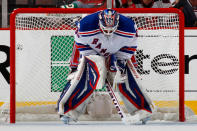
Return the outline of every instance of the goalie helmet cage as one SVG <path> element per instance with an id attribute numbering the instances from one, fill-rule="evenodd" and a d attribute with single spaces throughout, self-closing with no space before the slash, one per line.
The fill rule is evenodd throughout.
<path id="1" fill-rule="evenodd" d="M 25 61 L 27 62 L 31 62 L 32 68 L 37 68 L 35 67 L 39 63 L 44 63 L 43 57 L 47 54 L 43 50 L 42 45 L 46 40 L 42 41 L 39 45 L 38 42 L 33 42 L 34 46 L 30 46 L 29 48 L 34 49 L 33 54 L 31 51 L 31 55 L 25 56 L 20 51 L 27 48 L 18 37 L 19 35 L 23 38 L 27 36 L 22 36 L 29 33 L 23 33 L 19 31 L 26 31 L 37 30 L 36 35 L 43 31 L 48 30 L 48 31 L 53 30 L 56 32 L 60 31 L 60 32 L 64 31 L 63 34 L 68 35 L 69 38 L 74 34 L 70 31 L 77 28 L 70 23 L 78 21 L 85 14 L 96 12 L 101 9 L 58 9 L 38 8 L 36 9 L 30 8 L 26 9 L 18 9 L 13 12 L 10 17 L 10 31 L 11 35 L 10 56 L 10 123 L 15 123 L 16 116 L 17 94 L 19 93 L 24 99 L 31 100 L 31 95 L 27 93 L 29 89 L 31 93 L 32 92 L 36 91 L 36 98 L 38 98 L 42 95 L 40 86 L 51 86 L 50 84 L 54 84 L 54 86 L 57 86 L 57 83 L 48 82 L 49 84 L 46 84 L 44 80 L 39 81 L 38 79 L 45 79 L 41 74 L 45 74 L 49 75 L 49 79 L 53 79 L 51 75 L 53 72 L 49 70 L 46 70 L 51 73 L 43 72 L 44 68 L 34 71 L 34 69 L 28 70 L 29 66 L 24 65 L 22 66 L 18 66 L 19 69 L 17 69 L 17 61 L 21 61 L 23 60 L 16 57 L 19 56 L 26 57 L 25 60 L 30 59 L 32 55 L 38 55 L 35 60 Z M 178 30 L 177 36 L 170 37 L 170 39 L 176 38 L 178 42 L 178 49 L 171 51 L 177 52 L 178 62 L 178 76 L 177 80 L 178 92 L 179 120 L 181 121 L 185 121 L 184 104 L 184 17 L 181 11 L 173 8 L 169 9 L 133 9 L 130 8 L 126 9 L 114 9 L 121 13 L 128 15 L 134 14 L 133 18 L 139 20 L 137 23 L 141 20 L 147 23 L 139 23 L 140 27 L 138 27 L 139 36 L 140 38 L 140 30 L 146 28 L 144 32 L 142 32 L 142 39 L 144 34 L 148 36 L 146 41 L 149 41 L 149 36 L 152 40 L 154 36 L 159 37 L 158 33 L 158 32 L 155 33 L 156 30 L 161 29 L 159 33 L 165 33 L 166 29 L 170 29 L 173 31 Z M 17 88 L 19 88 L 21 79 L 17 80 L 16 79 L 21 76 L 26 82 L 28 77 L 32 79 L 26 83 L 24 82 L 21 82 L 26 84 L 21 88 L 29 88 L 22 93 L 24 94 L 20 94 L 20 90 L 16 92 Z M 63 36 L 61 35 L 52 33 L 50 40 L 46 41 L 52 44 L 54 39 L 56 40 L 56 37 Z M 33 36 L 33 39 L 29 39 L 25 42 L 31 43 L 31 41 L 41 39 L 40 36 L 41 35 Z M 48 51 L 49 50 L 53 52 L 52 50 L 55 49 L 56 53 L 61 50 L 56 50 L 58 45 L 53 44 L 56 46 L 54 47 L 49 47 Z M 139 51 L 142 56 L 142 65 L 145 57 L 149 58 L 151 56 L 141 54 L 144 51 Z M 143 17 L 148 16 L 151 14 L 158 14 L 150 19 Z M 32 82 L 37 82 L 37 84 L 33 86 L 34 90 L 30 90 Z M 151 37 L 146 34 L 150 30 L 154 35 Z M 50 62 L 49 67 L 51 63 L 52 64 L 60 65 L 68 63 L 56 63 Z M 168 36 L 164 36 L 164 40 L 168 44 L 165 47 L 169 46 L 168 40 L 165 40 Z M 169 54 L 167 53 L 162 54 L 155 57 L 162 57 Z M 176 71 L 170 70 L 169 69 L 167 74 L 172 74 Z M 155 51 L 161 49 L 155 47 L 149 52 Z M 166 14 L 174 14 L 177 16 L 173 16 L 166 17 Z M 68 24 L 61 25 L 62 21 L 68 21 Z M 64 37 L 61 41 L 66 41 L 68 38 Z M 49 17 L 49 19 L 43 18 L 42 19 L 43 15 Z M 53 58 L 48 57 L 47 60 L 52 61 Z M 35 75 L 34 72 L 38 72 L 39 71 L 40 75 Z M 61 20 L 56 19 L 56 17 L 63 17 Z M 145 71 L 142 66 L 139 70 Z M 66 14 L 69 15 L 69 19 L 65 17 Z M 20 22 L 19 16 L 22 16 L 21 23 Z M 169 22 L 164 25 L 163 26 L 162 22 Z M 35 24 L 42 24 L 46 26 L 40 26 Z M 29 49 L 24 53 L 29 53 L 30 49 Z M 160 82 L 162 86 L 166 83 Z M 44 96 L 49 99 L 50 99 L 50 96 Z M 35 21 L 39 19 L 40 23 Z M 41 52 L 37 51 L 42 48 Z M 39 86 L 39 90 L 35 88 Z M 50 92 L 54 91 L 50 88 Z M 55 97 L 56 101 L 59 97 Z M 35 99 L 31 101 L 39 101 Z M 82 16 L 78 17 L 79 13 Z M 151 21 L 156 22 L 151 24 Z M 171 35 L 170 32 L 166 34 Z M 141 16 L 142 13 L 145 16 Z M 140 17 L 134 17 L 138 15 Z M 152 43 L 157 44 L 153 41 Z M 35 49 L 32 47 L 37 47 Z M 35 66 L 34 62 L 37 64 Z M 166 96 L 167 98 L 171 96 Z M 29 71 L 29 74 L 26 72 Z M 146 74 L 147 72 L 142 73 Z M 17 55 L 17 51 L 19 52 Z M 171 60 L 175 57 L 171 58 Z M 169 71 L 173 71 L 171 73 Z M 159 85 L 155 85 L 158 87 Z M 37 63 L 35 62 L 40 61 Z M 154 63 L 153 61 L 150 62 Z M 26 69 L 23 71 L 21 70 Z M 140 55 L 137 56 L 140 57 Z M 38 67 L 41 68 L 41 66 Z M 167 89 L 166 92 L 167 95 Z M 27 97 L 24 96 L 27 95 Z"/>

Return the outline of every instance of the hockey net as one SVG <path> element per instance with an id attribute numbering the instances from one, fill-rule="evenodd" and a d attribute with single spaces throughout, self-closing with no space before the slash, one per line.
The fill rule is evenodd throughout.
<path id="1" fill-rule="evenodd" d="M 78 21 L 86 15 L 98 11 L 95 9 L 17 9 L 11 16 L 11 89 L 11 93 L 10 102 L 5 102 L 1 108 L 1 116 L 4 116 L 4 120 L 13 123 L 16 121 L 58 120 L 60 120 L 55 110 L 57 100 L 67 81 L 66 79 L 69 72 L 69 60 L 71 56 L 74 40 L 73 35 L 76 28 L 76 22 Z M 173 116 L 175 121 L 176 120 L 184 121 L 185 117 L 184 110 L 184 40 L 182 13 L 174 9 L 119 9 L 118 11 L 134 20 L 138 27 L 139 43 L 136 55 L 138 65 L 137 70 L 142 78 L 142 84 L 145 91 L 151 98 L 158 108 L 158 112 L 166 114 L 161 117 L 161 113 L 157 113 L 157 119 L 170 120 Z M 107 94 L 104 86 L 102 89 L 94 91 L 102 94 Z M 112 104 L 112 115 L 108 116 L 107 120 L 113 120 L 114 109 Z M 85 120 L 90 119 L 87 111 Z M 122 106 L 125 107 L 121 100 L 120 100 Z M 91 118 L 95 120 L 97 118 Z M 173 111 L 174 115 L 171 114 Z"/>

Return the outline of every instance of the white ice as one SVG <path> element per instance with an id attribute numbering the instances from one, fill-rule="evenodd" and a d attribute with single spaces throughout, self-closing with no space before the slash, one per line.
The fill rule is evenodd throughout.
<path id="1" fill-rule="evenodd" d="M 160 122 L 149 122 L 145 125 L 125 125 L 120 122 L 100 122 L 96 121 L 92 122 L 88 121 L 89 122 L 85 122 L 71 123 L 70 125 L 66 125 L 61 122 L 18 122 L 14 124 L 0 124 L 0 131 L 196 131 L 197 129 L 197 122 Z"/>

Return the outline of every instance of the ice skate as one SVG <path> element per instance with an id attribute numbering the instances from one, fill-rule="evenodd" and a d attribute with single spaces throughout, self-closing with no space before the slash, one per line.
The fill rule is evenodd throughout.
<path id="1" fill-rule="evenodd" d="M 64 124 L 69 125 L 70 122 L 73 121 L 71 118 L 65 115 L 60 115 L 60 119 Z"/>
<path id="2" fill-rule="evenodd" d="M 66 116 L 62 115 L 60 115 L 60 120 L 65 124 L 69 124 L 70 118 Z"/>
<path id="3" fill-rule="evenodd" d="M 141 110 L 137 111 L 134 115 L 129 117 L 129 123 L 132 124 L 138 124 L 136 125 L 141 124 L 146 124 L 147 122 L 147 121 L 151 120 L 152 113 L 148 112 L 144 110 Z"/>

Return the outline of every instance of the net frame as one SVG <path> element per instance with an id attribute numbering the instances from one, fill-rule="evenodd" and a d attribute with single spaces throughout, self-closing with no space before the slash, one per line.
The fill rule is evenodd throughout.
<path id="1" fill-rule="evenodd" d="M 16 58 L 15 52 L 16 54 L 15 47 L 15 21 L 16 15 L 20 13 L 28 14 L 29 13 L 61 13 L 83 13 L 92 13 L 100 10 L 102 9 L 61 9 L 53 8 L 55 9 L 49 8 L 26 8 L 22 9 L 23 8 L 15 10 L 11 15 L 10 18 L 10 123 L 15 123 L 16 101 L 16 92 L 15 85 L 16 87 L 15 74 L 16 76 L 15 67 Z M 114 9 L 121 13 L 170 13 L 175 13 L 179 15 L 179 119 L 182 123 L 183 122 L 185 121 L 184 100 L 184 17 L 183 13 L 179 10 L 172 8 L 168 9 L 162 8 L 163 9 L 157 8 L 152 8 L 148 9 L 144 8 L 140 9 L 132 8 L 129 8 L 125 9 Z"/>

